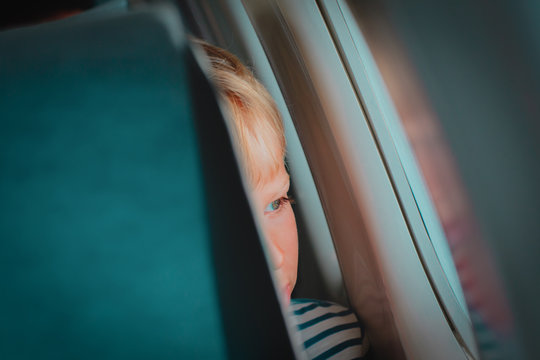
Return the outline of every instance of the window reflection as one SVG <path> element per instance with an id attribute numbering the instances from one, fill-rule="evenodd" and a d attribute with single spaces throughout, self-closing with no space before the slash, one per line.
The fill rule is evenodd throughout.
<path id="1" fill-rule="evenodd" d="M 351 1 L 349 5 L 352 9 L 386 85 L 414 153 L 449 245 L 464 293 L 482 357 L 486 359 L 499 358 L 503 351 L 500 346 L 504 340 L 511 332 L 512 322 L 509 309 L 492 261 L 489 249 L 481 238 L 468 196 L 460 177 L 459 170 L 435 114 L 431 109 L 426 93 L 408 57 L 407 51 L 394 31 L 382 7 L 372 2 Z"/>

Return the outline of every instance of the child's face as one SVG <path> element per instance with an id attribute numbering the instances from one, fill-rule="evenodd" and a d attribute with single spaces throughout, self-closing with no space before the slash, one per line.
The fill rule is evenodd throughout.
<path id="1" fill-rule="evenodd" d="M 298 242 L 295 218 L 292 208 L 287 195 L 290 183 L 288 174 L 283 163 L 275 176 L 269 179 L 263 179 L 258 186 L 254 187 L 253 194 L 255 202 L 256 210 L 261 217 L 263 229 L 271 256 L 273 262 L 273 266 L 283 298 L 286 304 L 289 303 L 291 293 L 295 285 L 297 276 L 298 254 Z"/>

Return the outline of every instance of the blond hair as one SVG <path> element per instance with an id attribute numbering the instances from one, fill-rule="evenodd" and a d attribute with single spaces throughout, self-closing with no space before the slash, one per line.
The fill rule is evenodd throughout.
<path id="1" fill-rule="evenodd" d="M 238 143 L 244 167 L 252 186 L 257 186 L 264 179 L 272 178 L 283 165 L 286 148 L 286 143 L 282 118 L 272 97 L 260 82 L 256 79 L 251 71 L 235 56 L 227 51 L 197 39 L 191 39 L 194 43 L 199 44 L 205 52 L 210 63 L 209 76 L 225 106 L 232 128 L 233 136 Z"/>

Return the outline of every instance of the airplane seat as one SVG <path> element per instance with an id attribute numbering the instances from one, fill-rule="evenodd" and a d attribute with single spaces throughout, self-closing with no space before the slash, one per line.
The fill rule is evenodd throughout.
<path id="1" fill-rule="evenodd" d="M 162 4 L 95 17 L 86 21 L 61 21 L 0 32 L 0 210 L 0 289 L 0 358 L 76 358 L 80 359 L 111 358 L 245 358 L 249 357 L 272 358 L 278 353 L 293 358 L 280 310 L 232 152 L 230 140 L 211 89 L 191 55 L 175 8 Z"/>

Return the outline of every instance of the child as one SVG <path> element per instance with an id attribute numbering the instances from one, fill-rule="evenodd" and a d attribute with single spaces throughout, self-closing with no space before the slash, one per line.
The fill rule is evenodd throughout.
<path id="1" fill-rule="evenodd" d="M 278 282 L 283 302 L 290 307 L 305 348 L 309 357 L 358 358 L 366 353 L 368 345 L 362 328 L 353 312 L 336 304 L 314 300 L 291 300 L 291 293 L 296 283 L 298 260 L 298 242 L 295 218 L 288 195 L 290 181 L 285 165 L 286 140 L 284 134 L 283 123 L 275 102 L 265 88 L 258 82 L 250 71 L 232 54 L 224 50 L 199 40 L 192 40 L 202 48 L 207 56 L 209 63 L 208 76 L 215 87 L 226 112 L 235 141 L 239 144 L 239 153 L 248 184 L 255 211 L 259 217 L 267 247 L 271 256 L 274 275 Z"/>

